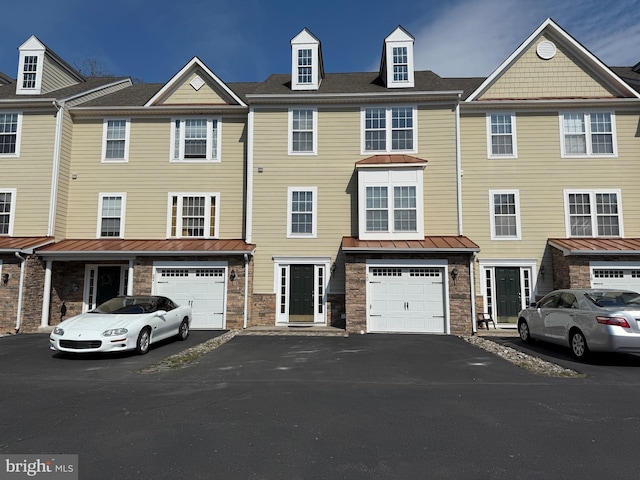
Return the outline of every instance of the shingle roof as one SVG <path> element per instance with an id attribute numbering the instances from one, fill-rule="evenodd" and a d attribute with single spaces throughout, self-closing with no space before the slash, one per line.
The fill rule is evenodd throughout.
<path id="1" fill-rule="evenodd" d="M 145 105 L 164 85 L 160 83 L 153 83 L 151 84 L 134 84 L 126 88 L 124 88 L 110 94 L 99 97 L 82 104 L 81 107 L 108 107 L 141 106 Z"/>
<path id="2" fill-rule="evenodd" d="M 71 97 L 75 95 L 120 81 L 126 80 L 129 77 L 95 77 L 88 78 L 83 82 L 51 92 L 45 94 L 33 95 L 16 95 L 15 79 L 11 83 L 0 88 L 0 100 L 21 100 L 19 99 L 31 100 L 41 98 L 55 98 L 59 99 Z"/>

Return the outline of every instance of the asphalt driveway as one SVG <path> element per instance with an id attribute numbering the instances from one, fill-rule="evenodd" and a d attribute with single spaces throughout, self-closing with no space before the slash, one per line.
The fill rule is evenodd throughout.
<path id="1" fill-rule="evenodd" d="M 81 479 L 357 479 L 422 479 L 426 478 L 489 479 L 636 478 L 636 458 L 620 445 L 634 445 L 639 438 L 640 416 L 634 415 L 640 390 L 640 368 L 628 367 L 622 377 L 605 373 L 618 366 L 590 365 L 596 374 L 580 380 L 536 376 L 452 336 L 370 335 L 344 337 L 279 337 L 238 336 L 185 369 L 144 375 L 135 372 L 187 347 L 222 332 L 193 332 L 188 342 L 169 342 L 144 356 L 124 355 L 105 358 L 60 357 L 49 351 L 44 334 L 0 338 L 0 408 L 5 414 L 0 421 L 0 453 L 56 453 L 79 454 Z"/>

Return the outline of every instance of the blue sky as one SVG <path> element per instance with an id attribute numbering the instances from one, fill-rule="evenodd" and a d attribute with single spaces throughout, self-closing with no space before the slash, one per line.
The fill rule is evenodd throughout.
<path id="1" fill-rule="evenodd" d="M 112 0 L 106 3 L 87 0 L 22 0 L 5 3 L 2 7 L 3 24 L 0 34 L 0 70 L 14 78 L 17 72 L 17 47 L 33 34 L 74 67 L 88 59 L 94 59 L 106 70 L 116 75 L 139 78 L 149 83 L 166 82 L 194 56 L 198 57 L 224 81 L 263 81 L 269 74 L 290 72 L 290 40 L 305 26 L 321 40 L 326 72 L 374 71 L 378 69 L 383 40 L 399 23 L 415 37 L 416 68 L 432 70 L 442 76 L 487 76 L 498 66 L 549 16 L 605 63 L 612 66 L 633 65 L 640 62 L 640 0 L 535 0 L 450 0 L 446 1 L 396 0 L 323 0 L 319 1 L 253 0 Z"/>

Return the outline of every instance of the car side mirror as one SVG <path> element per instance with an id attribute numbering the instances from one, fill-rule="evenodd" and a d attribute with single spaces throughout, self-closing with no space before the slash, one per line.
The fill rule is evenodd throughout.
<path id="1" fill-rule="evenodd" d="M 167 311 L 163 310 L 160 310 L 156 311 L 156 316 L 161 317 L 166 315 L 167 313 Z"/>
<path id="2" fill-rule="evenodd" d="M 537 302 L 530 302 L 530 304 L 529 304 L 531 308 L 537 308 Z"/>

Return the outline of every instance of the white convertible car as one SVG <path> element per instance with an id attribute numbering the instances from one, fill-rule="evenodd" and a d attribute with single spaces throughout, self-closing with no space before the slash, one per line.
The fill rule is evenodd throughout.
<path id="1" fill-rule="evenodd" d="M 191 308 L 187 306 L 178 306 L 170 299 L 160 296 L 122 296 L 111 299 L 90 311 L 70 318 L 57 325 L 50 336 L 50 349 L 61 352 L 76 353 L 115 352 L 134 350 L 141 355 L 147 353 L 151 344 L 174 336 L 185 341 L 189 334 L 191 319 Z"/>

